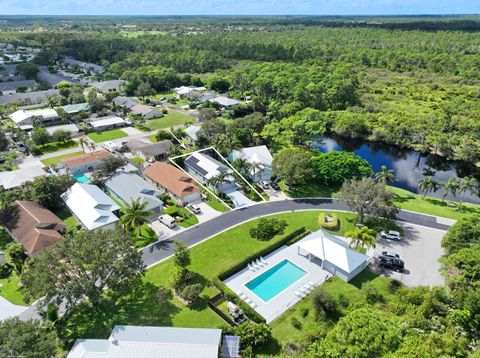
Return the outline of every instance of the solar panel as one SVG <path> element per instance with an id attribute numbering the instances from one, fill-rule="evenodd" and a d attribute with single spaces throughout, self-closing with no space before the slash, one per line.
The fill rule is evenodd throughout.
<path id="1" fill-rule="evenodd" d="M 184 162 L 192 168 L 199 173 L 204 176 L 208 173 L 205 169 L 201 167 L 197 164 L 200 161 L 196 158 L 194 157 L 190 157 Z"/>

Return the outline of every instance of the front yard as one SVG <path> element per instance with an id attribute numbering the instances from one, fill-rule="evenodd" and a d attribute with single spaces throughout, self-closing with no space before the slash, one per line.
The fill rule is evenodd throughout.
<path id="1" fill-rule="evenodd" d="M 79 152 L 75 152 L 58 156 L 53 157 L 41 160 L 42 164 L 43 164 L 46 166 L 52 166 L 56 165 L 60 163 L 65 159 L 77 156 L 83 155 L 85 153 L 82 151 L 77 151 Z"/>
<path id="2" fill-rule="evenodd" d="M 180 112 L 172 110 L 169 110 L 169 113 L 164 116 L 165 117 L 145 121 L 145 126 L 152 130 L 164 129 L 182 125 L 193 122 L 194 118 Z"/>
<path id="3" fill-rule="evenodd" d="M 175 297 L 164 298 L 159 292 L 160 287 L 170 288 L 174 269 L 173 260 L 169 259 L 147 270 L 143 285 L 130 294 L 103 304 L 92 314 L 91 309 L 86 307 L 75 312 L 68 321 L 64 334 L 71 338 L 84 337 L 107 338 L 113 325 L 118 324 L 145 325 L 161 325 L 183 327 L 218 327 L 227 324 L 208 307 L 207 300 L 218 292 L 209 282 L 223 271 L 242 261 L 251 255 L 271 246 L 285 236 L 302 227 L 312 230 L 318 230 L 318 220 L 319 211 L 307 211 L 309 212 L 278 214 L 273 217 L 287 220 L 289 224 L 285 234 L 266 242 L 252 239 L 249 234 L 250 228 L 256 225 L 257 219 L 231 229 L 205 242 L 190 249 L 192 263 L 189 268 L 198 274 L 200 279 L 206 286 L 203 292 L 203 300 L 191 308 L 187 306 Z M 338 213 L 342 223 L 341 232 L 353 229 L 355 215 L 347 213 Z"/>
<path id="4" fill-rule="evenodd" d="M 51 153 L 67 149 L 73 148 L 78 146 L 77 142 L 73 140 L 67 140 L 69 141 L 59 142 L 48 143 L 46 144 L 41 146 L 37 146 L 41 153 L 39 155 Z"/>
<path id="5" fill-rule="evenodd" d="M 103 132 L 93 132 L 88 134 L 87 136 L 93 141 L 97 143 L 123 138 L 128 136 L 125 132 L 120 129 L 116 129 L 112 130 Z"/>

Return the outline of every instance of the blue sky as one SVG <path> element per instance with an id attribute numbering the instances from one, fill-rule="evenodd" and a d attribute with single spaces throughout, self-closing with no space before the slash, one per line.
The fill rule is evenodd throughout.
<path id="1" fill-rule="evenodd" d="M 75 15 L 213 15 L 267 15 L 284 14 L 297 15 L 301 14 L 320 15 L 369 15 L 426 14 L 463 14 L 480 13 L 480 0 L 242 0 L 83 0 L 0 0 L 0 14 L 9 15 L 25 14 L 32 15 L 64 15 L 68 14 Z"/>

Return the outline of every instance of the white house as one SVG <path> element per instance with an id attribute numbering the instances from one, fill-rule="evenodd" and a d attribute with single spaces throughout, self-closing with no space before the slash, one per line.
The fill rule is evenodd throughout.
<path id="1" fill-rule="evenodd" d="M 27 130 L 27 129 L 31 129 L 35 126 L 48 126 L 53 124 L 59 120 L 58 113 L 54 109 L 48 108 L 49 109 L 27 110 L 19 110 L 9 115 L 9 117 L 16 125 L 19 128 Z"/>
<path id="2" fill-rule="evenodd" d="M 135 200 L 139 200 L 147 203 L 145 210 L 152 212 L 152 216 L 157 216 L 162 212 L 163 206 L 163 202 L 158 198 L 165 192 L 160 190 L 159 190 L 139 176 L 139 175 L 132 173 L 119 172 L 105 182 L 105 186 L 110 194 L 124 204 L 130 205 Z"/>
<path id="3" fill-rule="evenodd" d="M 84 130 L 75 124 L 73 123 L 69 123 L 71 124 L 66 124 L 48 127 L 46 129 L 47 132 L 51 135 L 57 131 L 66 131 L 70 132 L 70 137 L 78 137 L 79 135 L 84 133 Z"/>
<path id="4" fill-rule="evenodd" d="M 197 152 L 190 155 L 185 161 L 185 165 L 186 171 L 194 176 L 202 182 L 202 183 L 213 187 L 210 183 L 211 179 L 217 176 L 222 172 L 226 172 L 228 175 L 226 178 L 227 181 L 221 184 L 215 185 L 216 189 L 223 192 L 237 187 L 232 170 L 212 157 L 202 153 Z"/>
<path id="5" fill-rule="evenodd" d="M 183 86 L 175 88 L 174 89 L 174 90 L 178 98 L 183 97 L 192 98 L 196 96 L 196 95 L 200 96 L 206 89 L 205 87 L 187 86 Z"/>
<path id="6" fill-rule="evenodd" d="M 209 100 L 211 102 L 219 104 L 220 106 L 225 108 L 227 109 L 231 109 L 233 106 L 238 104 L 242 102 L 241 101 L 223 96 L 219 96 Z"/>
<path id="7" fill-rule="evenodd" d="M 0 172 L 0 186 L 7 190 L 23 185 L 24 183 L 32 181 L 47 174 L 41 166 L 30 166 L 17 170 Z"/>
<path id="8" fill-rule="evenodd" d="M 229 158 L 230 161 L 239 160 L 245 160 L 252 165 L 249 171 L 250 177 L 254 182 L 263 181 L 270 181 L 272 176 L 272 163 L 273 159 L 271 153 L 265 145 L 260 146 L 249 147 L 230 153 Z"/>
<path id="9" fill-rule="evenodd" d="M 368 263 L 368 256 L 350 248 L 344 239 L 337 237 L 322 230 L 319 230 L 310 234 L 300 241 L 295 244 L 298 248 L 298 254 L 304 253 L 312 258 L 314 257 L 320 260 L 323 269 L 331 273 L 348 282 L 367 267 Z"/>
<path id="10" fill-rule="evenodd" d="M 94 185 L 82 183 L 76 183 L 67 191 L 61 195 L 61 197 L 70 211 L 82 224 L 86 230 L 91 231 L 102 229 L 114 229 L 119 219 L 117 214 L 120 207 L 98 187 Z"/>
<path id="11" fill-rule="evenodd" d="M 220 358 L 222 344 L 222 329 L 160 327 L 132 326 L 114 326 L 109 339 L 78 339 L 69 353 L 67 358 L 163 358 Z M 239 338 L 236 342 L 236 351 L 223 350 L 222 357 L 229 358 L 238 357 Z"/>
<path id="12" fill-rule="evenodd" d="M 107 116 L 105 117 L 91 118 L 87 120 L 88 125 L 94 130 L 97 131 L 102 131 L 114 129 L 123 127 L 127 125 L 126 121 L 122 118 L 117 116 Z"/>
<path id="13" fill-rule="evenodd" d="M 198 139 L 197 135 L 200 130 L 201 130 L 201 126 L 193 125 L 190 126 L 184 129 L 184 131 L 190 142 L 193 143 Z"/>

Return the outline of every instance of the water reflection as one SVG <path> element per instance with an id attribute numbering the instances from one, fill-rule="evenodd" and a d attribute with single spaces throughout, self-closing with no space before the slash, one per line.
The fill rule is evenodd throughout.
<path id="1" fill-rule="evenodd" d="M 383 165 L 390 169 L 394 169 L 396 179 L 395 186 L 417 193 L 419 192 L 418 187 L 418 180 L 426 176 L 433 176 L 437 181 L 445 182 L 449 179 L 456 176 L 461 178 L 471 174 L 480 180 L 480 173 L 478 169 L 468 163 L 454 162 L 447 161 L 443 158 L 435 155 L 424 155 L 419 152 L 400 148 L 380 143 L 368 142 L 356 139 L 356 140 L 333 137 L 325 137 L 317 142 L 316 147 L 323 152 L 329 152 L 335 150 L 342 150 L 355 153 L 369 162 L 375 172 L 379 172 Z M 480 204 L 480 198 L 467 193 L 465 197 L 465 201 Z M 429 195 L 441 198 L 445 192 L 440 188 L 437 192 Z M 450 194 L 447 199 L 454 199 Z"/>

